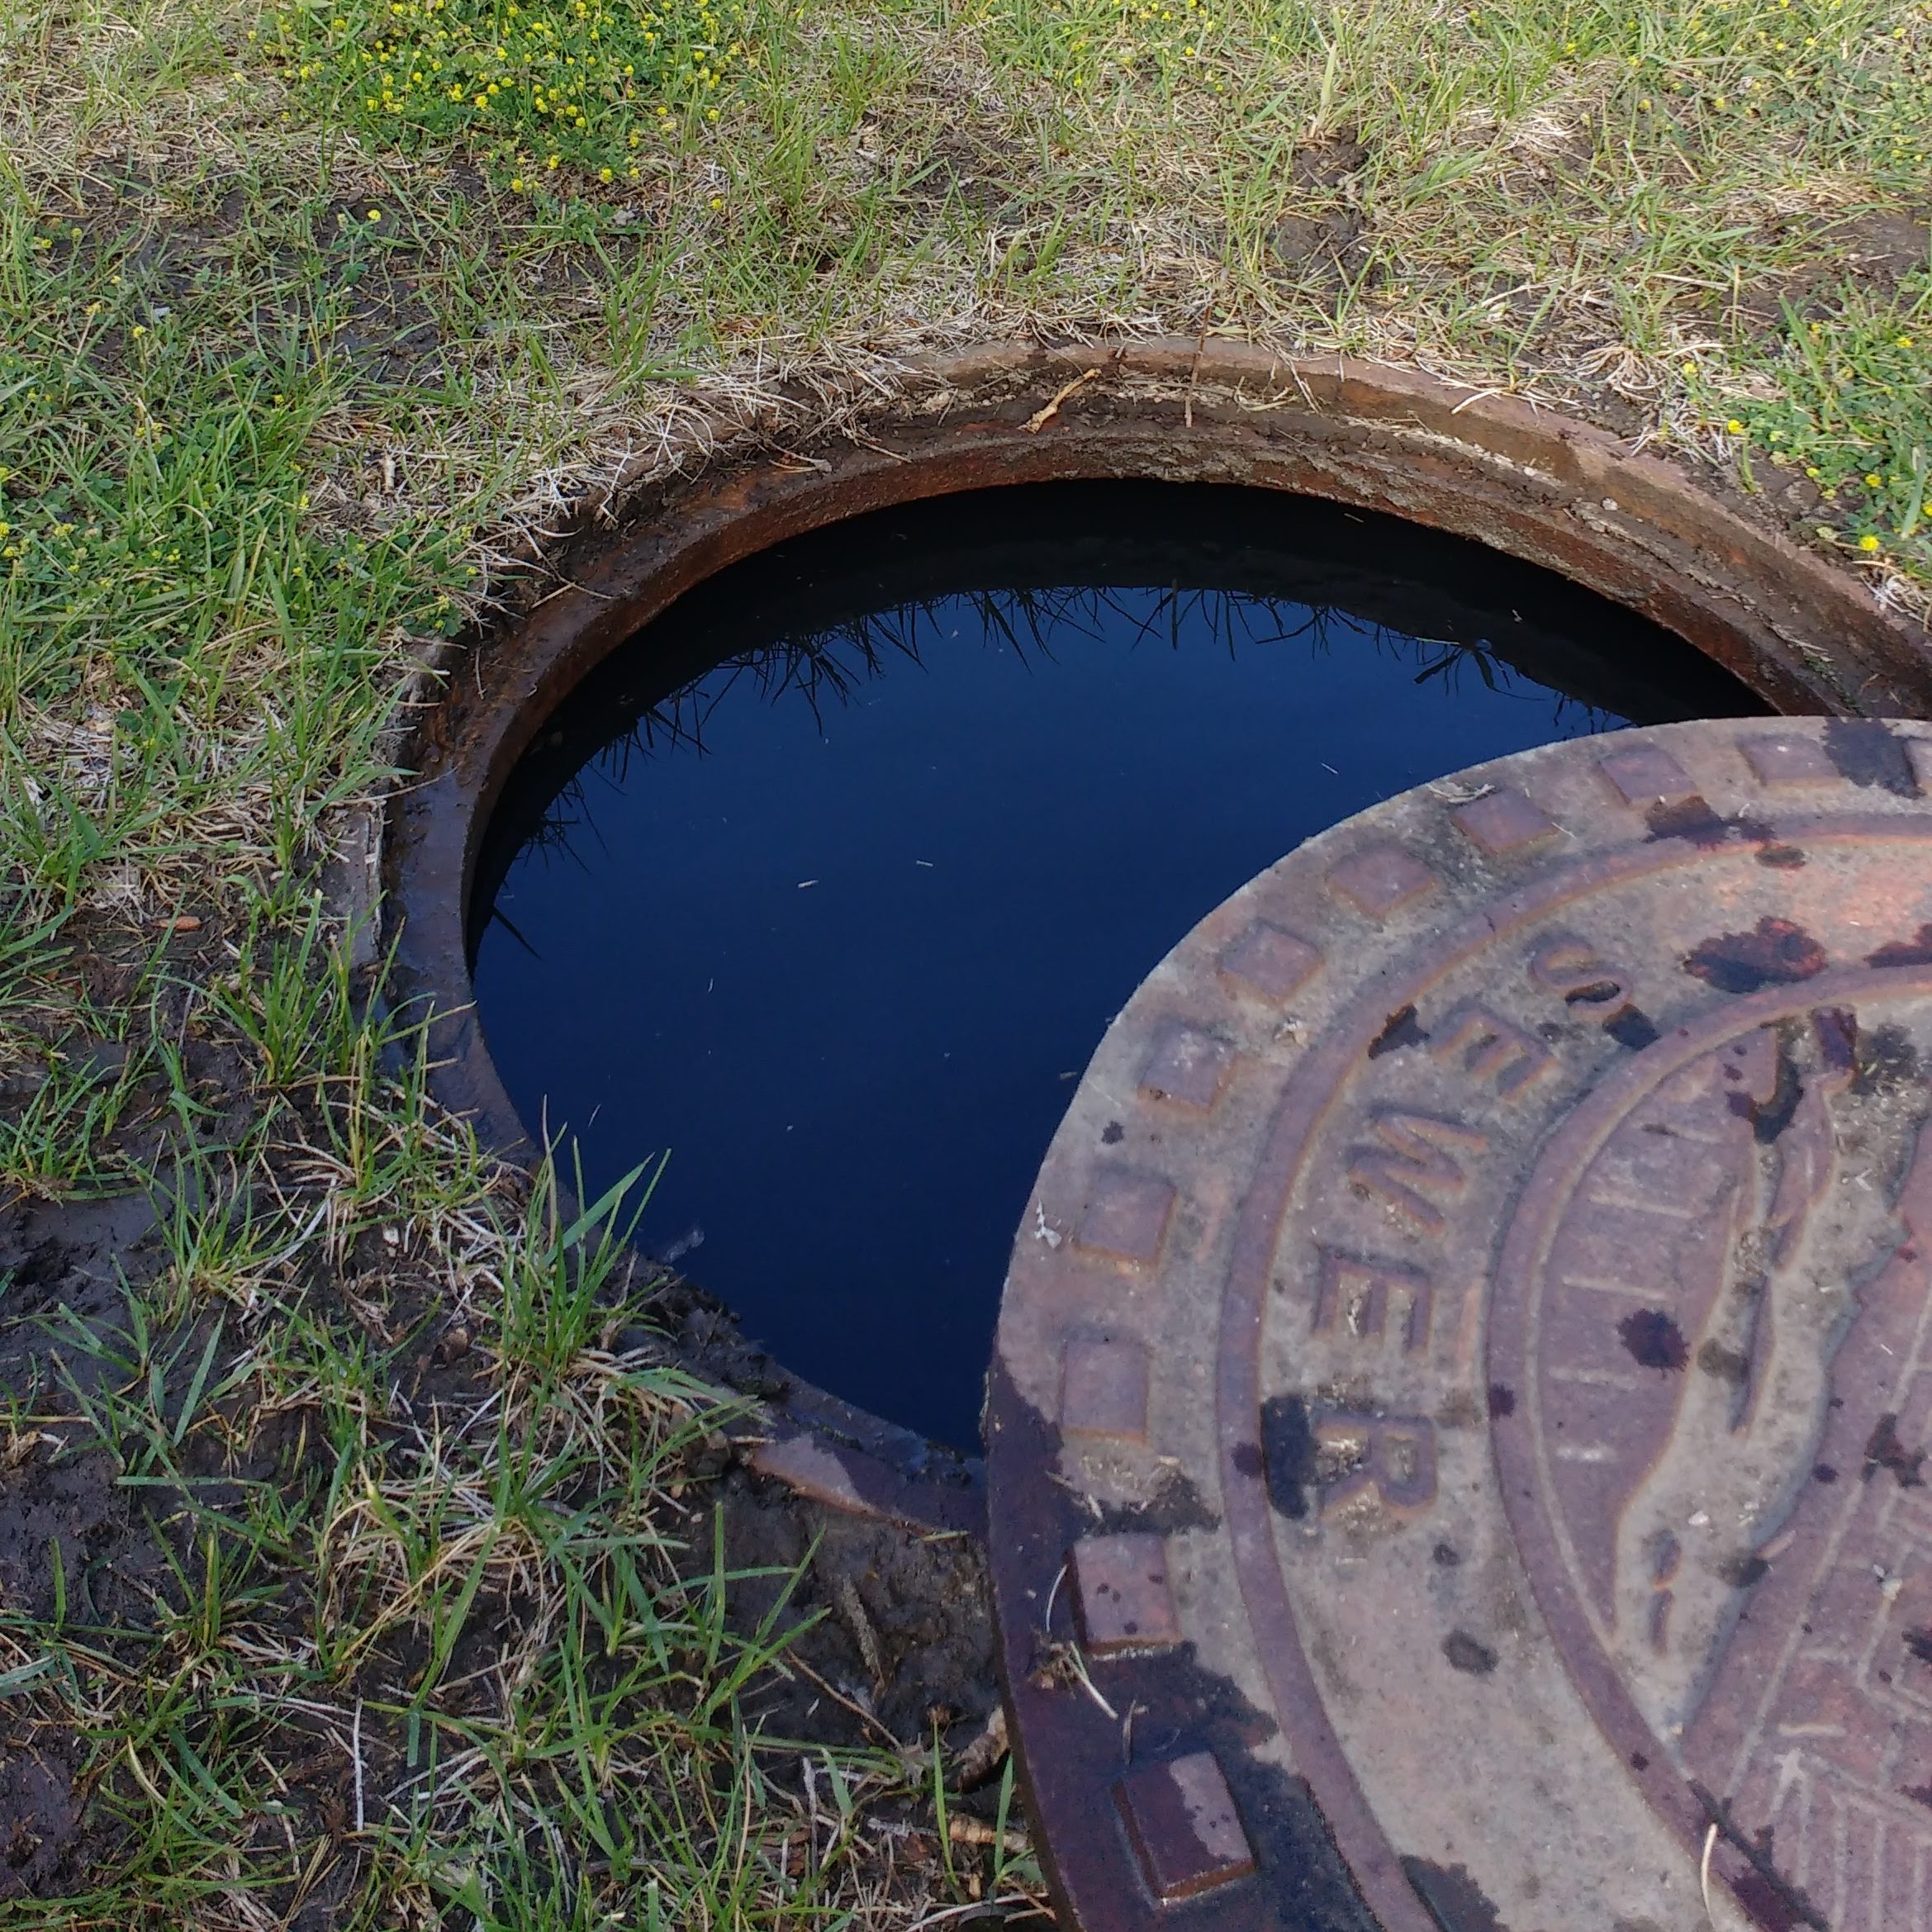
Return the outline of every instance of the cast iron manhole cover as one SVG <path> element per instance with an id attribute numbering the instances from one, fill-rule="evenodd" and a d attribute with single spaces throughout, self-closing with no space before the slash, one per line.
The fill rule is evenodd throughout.
<path id="1" fill-rule="evenodd" d="M 1807 1925 L 1856 1932 L 1932 1926 L 1932 1146 L 1922 1135 L 1932 1018 L 1932 725 L 1787 720 L 1667 727 L 1541 749 L 1407 794 L 1317 838 L 1225 903 L 1149 977 L 1105 1038 L 1052 1146 L 1014 1252 L 988 1412 L 993 1551 L 1009 1691 L 1023 1767 L 1061 1896 L 1085 1932 L 1161 1926 L 1610 1932 Z"/>

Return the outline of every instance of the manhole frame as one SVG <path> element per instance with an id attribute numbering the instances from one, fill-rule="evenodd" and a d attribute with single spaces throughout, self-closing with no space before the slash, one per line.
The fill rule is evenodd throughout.
<path id="1" fill-rule="evenodd" d="M 1902 715 L 1932 711 L 1932 635 L 1879 605 L 1865 585 L 1602 430 L 1417 371 L 1333 358 L 1290 359 L 1245 344 L 1168 340 L 1119 344 L 1000 345 L 917 364 L 902 395 L 796 450 L 734 452 L 640 491 L 613 529 L 590 531 L 567 547 L 552 571 L 558 586 L 506 629 L 465 639 L 445 654 L 446 692 L 417 722 L 401 754 L 415 776 L 391 799 L 383 844 L 382 885 L 396 916 L 390 991 L 396 1004 L 429 1013 L 433 1089 L 501 1158 L 527 1163 L 538 1150 L 493 1066 L 475 1009 L 465 938 L 477 847 L 509 772 L 551 713 L 602 659 L 691 587 L 747 555 L 847 517 L 923 498 L 1006 484 L 1117 477 L 1241 484 L 1391 513 L 1550 568 L 1659 622 L 1736 674 L 1781 713 Z M 984 1518 L 975 1464 L 933 1458 L 915 1436 L 787 1374 L 788 1393 L 765 1402 L 760 1466 L 819 1500 L 927 1527 L 977 1530 Z"/>

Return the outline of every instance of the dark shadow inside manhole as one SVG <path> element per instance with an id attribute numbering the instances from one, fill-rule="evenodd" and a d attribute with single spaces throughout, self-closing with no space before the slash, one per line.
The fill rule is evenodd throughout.
<path id="1" fill-rule="evenodd" d="M 790 1369 L 939 1441 L 972 1445 L 1006 1256 L 1041 1155 L 1106 1023 L 1176 937 L 1248 878 L 1322 828 L 1410 786 L 1513 750 L 1622 725 L 1763 711 L 1762 702 L 1706 657 L 1642 619 L 1543 570 L 1396 520 L 1259 490 L 1112 482 L 1037 484 L 925 501 L 853 518 L 753 555 L 691 591 L 579 685 L 511 772 L 481 846 L 469 908 L 476 995 L 491 1058 L 525 1123 L 576 1139 L 591 1194 L 663 1149 L 672 1154 L 638 1237 L 723 1298 Z"/>

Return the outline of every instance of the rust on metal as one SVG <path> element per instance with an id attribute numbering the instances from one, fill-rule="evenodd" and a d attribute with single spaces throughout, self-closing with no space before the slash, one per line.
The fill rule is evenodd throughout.
<path id="1" fill-rule="evenodd" d="M 512 767 L 560 702 L 601 659 L 694 585 L 735 561 L 794 535 L 858 513 L 919 498 L 1006 483 L 1119 477 L 1247 484 L 1390 511 L 1552 568 L 1652 617 L 1730 668 L 1779 711 L 1853 714 L 1932 708 L 1932 653 L 1922 632 L 1882 610 L 1853 574 L 1834 569 L 1607 433 L 1419 373 L 1334 358 L 1295 361 L 1246 345 L 1194 340 L 1060 349 L 1004 345 L 937 360 L 911 373 L 904 396 L 845 418 L 852 425 L 775 458 L 757 438 L 752 454 L 719 454 L 623 503 L 615 529 L 588 531 L 557 560 L 556 587 L 508 630 L 472 638 L 447 654 L 445 697 L 422 714 L 400 757 L 413 777 L 393 798 L 383 837 L 386 914 L 395 925 L 391 990 L 405 1006 L 430 1013 L 437 1095 L 473 1121 L 485 1145 L 516 1161 L 537 1151 L 498 1078 L 473 1010 L 466 932 L 472 865 L 484 825 Z M 875 1463 L 916 1469 L 918 1446 L 800 1383 L 766 1411 L 779 1436 L 810 1435 L 832 1458 L 865 1451 L 830 1490 L 863 1497 L 880 1488 Z M 1289 1007 L 1319 962 L 1290 919 L 1231 935 L 1218 970 L 1241 995 Z M 1359 909 L 1403 920 L 1436 889 L 1400 855 L 1363 854 L 1335 887 Z M 1177 1043 L 1183 1061 L 1137 1069 L 1178 1113 L 1221 1105 L 1215 1049 Z M 1540 837 L 1533 823 L 1500 805 L 1474 814 L 1465 830 L 1475 859 Z M 798 1449 L 772 1460 L 823 1472 L 824 1457 Z"/>
<path id="2" fill-rule="evenodd" d="M 1418 789 L 1315 838 L 1213 912 L 1146 980 L 1099 1047 L 1028 1203 L 1002 1309 L 989 1420 L 990 1541 L 1013 1734 L 1066 1924 L 1092 1932 L 1496 1932 L 1695 1928 L 1920 1932 L 1932 1926 L 1932 724 L 1782 719 L 1672 726 L 1544 748 Z"/>

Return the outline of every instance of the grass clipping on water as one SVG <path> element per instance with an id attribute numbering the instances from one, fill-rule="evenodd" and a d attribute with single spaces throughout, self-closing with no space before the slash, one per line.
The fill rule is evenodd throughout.
<path id="1" fill-rule="evenodd" d="M 687 1463 L 720 1420 L 709 1400 L 620 1344 L 639 1288 L 431 1104 L 415 1036 L 367 997 L 381 933 L 354 895 L 427 651 L 529 591 L 569 520 L 748 433 L 803 441 L 904 393 L 913 356 L 978 339 L 1217 335 L 1414 364 L 1589 418 L 1722 480 L 1906 610 L 1932 609 L 1932 8 L 1920 0 L 1391 0 L 1338 8 L 1288 0 L 824 0 L 824 3 L 0 0 L 0 1240 L 21 1203 L 150 1194 L 159 1225 L 119 1290 L 29 1256 L 0 1288 L 0 1507 L 88 1509 L 0 1566 L 0 1744 L 46 1778 L 0 1925 L 558 1927 L 903 1925 L 1032 1877 L 904 1835 L 905 1759 L 838 1754 L 807 1782 L 742 1716 L 776 1640 L 724 1631 Z"/>

